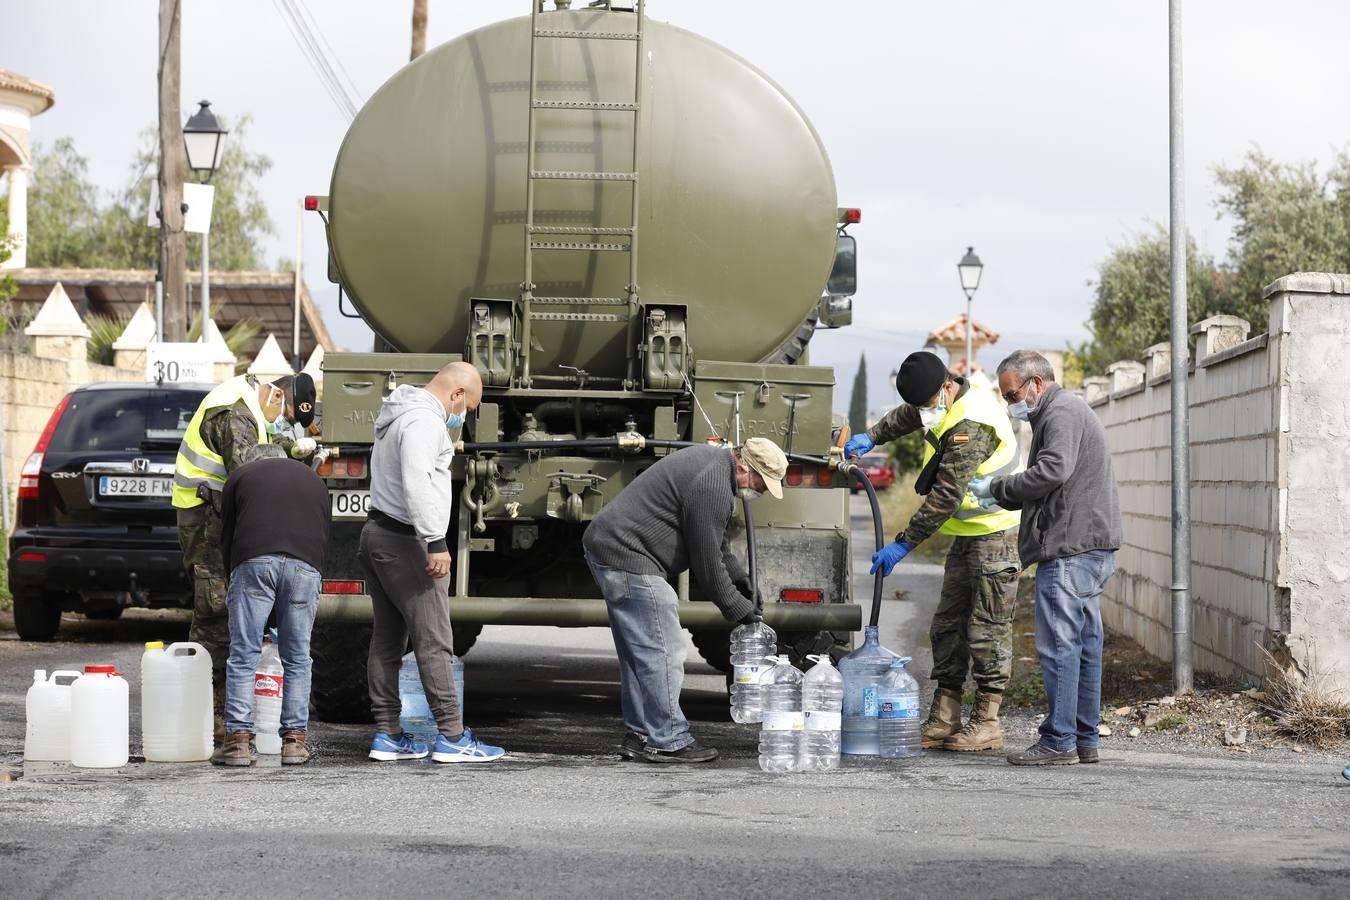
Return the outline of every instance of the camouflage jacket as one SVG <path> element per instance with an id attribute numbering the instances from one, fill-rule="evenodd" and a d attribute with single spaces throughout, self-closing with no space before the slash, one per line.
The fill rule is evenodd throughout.
<path id="1" fill-rule="evenodd" d="M 904 530 L 896 536 L 896 541 L 917 545 L 933 535 L 959 508 L 970 482 L 978 469 L 998 448 L 999 440 L 993 428 L 970 420 L 962 420 L 946 431 L 940 441 L 937 451 L 941 456 L 931 490 Z M 877 445 L 923 428 L 917 408 L 909 404 L 901 404 L 890 411 L 869 430 L 869 435 Z M 952 439 L 965 435 L 965 440 L 958 442 Z M 961 393 L 968 389 L 962 380 Z"/>

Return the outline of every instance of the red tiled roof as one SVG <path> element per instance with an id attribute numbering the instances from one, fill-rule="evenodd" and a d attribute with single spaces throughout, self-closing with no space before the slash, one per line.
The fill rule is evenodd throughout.
<path id="1" fill-rule="evenodd" d="M 949 343 L 964 342 L 966 333 L 966 314 L 963 313 L 947 324 L 929 334 L 927 341 L 940 344 Z M 975 320 L 973 326 L 973 339 L 975 343 L 995 344 L 1001 336 Z"/>

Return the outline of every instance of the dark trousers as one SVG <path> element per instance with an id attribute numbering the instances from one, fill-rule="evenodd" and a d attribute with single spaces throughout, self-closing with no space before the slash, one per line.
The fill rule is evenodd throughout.
<path id="1" fill-rule="evenodd" d="M 410 638 L 427 701 L 441 734 L 454 738 L 464 730 L 456 693 L 453 671 L 453 638 L 448 606 L 449 576 L 435 580 L 426 571 L 428 556 L 426 544 L 416 536 L 392 531 L 373 521 L 363 526 L 358 555 L 367 575 L 367 587 L 372 600 L 374 626 L 368 661 L 368 684 L 373 716 L 378 730 L 395 736 L 401 732 L 400 720 L 399 669 Z"/>

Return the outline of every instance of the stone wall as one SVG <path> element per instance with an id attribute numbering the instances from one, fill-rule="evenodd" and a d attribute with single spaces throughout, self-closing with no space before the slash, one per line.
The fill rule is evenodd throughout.
<path id="1" fill-rule="evenodd" d="M 1350 535 L 1350 364 L 1344 353 L 1350 330 L 1350 277 L 1300 274 L 1278 281 L 1266 290 L 1271 304 L 1270 332 L 1248 339 L 1249 323 L 1233 317 L 1216 317 L 1197 324 L 1196 362 L 1189 372 L 1191 467 L 1193 637 L 1196 669 L 1230 675 L 1261 675 L 1264 671 L 1263 647 L 1303 673 L 1327 672 L 1350 692 L 1350 562 L 1342 562 Z M 1110 379 L 1089 379 L 1084 392 L 1106 427 L 1119 487 L 1124 529 L 1117 573 L 1103 598 L 1103 616 L 1109 628 L 1126 634 L 1163 659 L 1171 658 L 1171 546 L 1170 355 L 1162 344 L 1146 351 L 1143 364 L 1129 362 L 1112 365 Z"/>

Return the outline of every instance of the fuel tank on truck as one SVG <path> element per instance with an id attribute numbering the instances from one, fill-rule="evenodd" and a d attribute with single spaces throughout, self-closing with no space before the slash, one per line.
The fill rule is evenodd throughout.
<path id="1" fill-rule="evenodd" d="M 648 19 L 641 51 L 646 59 L 641 97 L 639 153 L 638 280 L 642 304 L 686 304 L 690 352 L 697 359 L 755 362 L 767 357 L 798 328 L 820 296 L 836 251 L 836 190 L 826 150 L 802 112 L 777 84 L 745 60 L 699 35 Z M 523 275 L 530 61 L 530 18 L 496 23 L 443 44 L 400 70 L 367 103 L 353 122 L 337 157 L 330 193 L 330 246 L 344 285 L 367 322 L 398 351 L 463 353 L 473 298 L 518 299 Z M 538 39 L 537 100 L 633 103 L 637 44 L 632 40 Z M 533 369 L 541 374 L 576 365 L 596 375 L 623 373 L 628 312 L 624 305 L 550 303 L 534 307 L 557 315 L 533 322 Z M 536 114 L 536 172 L 630 172 L 634 113 L 540 108 Z M 633 181 L 576 179 L 535 182 L 536 223 L 575 228 L 628 226 Z M 630 264 L 627 252 L 535 250 L 536 296 L 626 298 Z M 602 10 L 541 12 L 540 29 L 633 32 L 636 15 Z M 545 239 L 623 246 L 629 237 L 578 233 Z"/>

